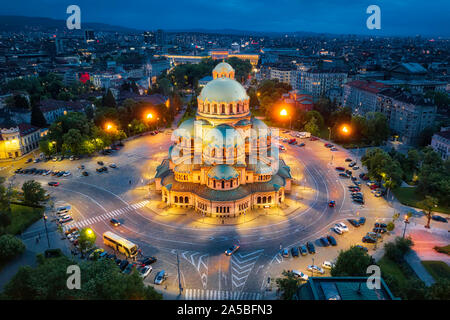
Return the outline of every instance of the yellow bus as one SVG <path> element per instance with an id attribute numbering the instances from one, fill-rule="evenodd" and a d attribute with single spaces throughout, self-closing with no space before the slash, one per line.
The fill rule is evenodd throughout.
<path id="1" fill-rule="evenodd" d="M 115 250 L 120 252 L 131 258 L 136 257 L 138 252 L 138 248 L 137 245 L 111 232 L 107 231 L 107 232 L 103 233 L 103 240 L 104 244 L 111 247 Z"/>

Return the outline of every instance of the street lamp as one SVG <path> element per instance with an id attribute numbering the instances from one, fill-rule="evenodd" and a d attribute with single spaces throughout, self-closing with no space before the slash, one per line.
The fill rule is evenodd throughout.
<path id="1" fill-rule="evenodd" d="M 289 116 L 288 115 L 288 114 L 287 110 L 283 108 L 280 112 L 280 116 L 285 117 Z M 291 129 L 291 123 L 292 119 L 293 118 L 289 117 L 289 129 Z"/>
<path id="2" fill-rule="evenodd" d="M 403 237 L 404 239 L 405 235 L 407 224 L 409 224 L 409 217 L 410 216 L 406 215 L 404 217 L 404 225 L 405 223 L 403 233 L 402 239 Z"/>
<path id="3" fill-rule="evenodd" d="M 48 245 L 49 250 L 50 249 L 50 245 L 48 233 L 47 224 L 47 219 L 48 219 L 47 215 L 44 214 L 43 219 L 44 219 L 44 223 L 46 232 L 46 236 Z"/>

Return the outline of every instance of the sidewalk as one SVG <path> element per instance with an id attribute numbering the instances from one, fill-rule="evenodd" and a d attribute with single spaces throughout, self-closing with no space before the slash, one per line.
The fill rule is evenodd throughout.
<path id="1" fill-rule="evenodd" d="M 435 282 L 433 278 L 424 267 L 421 262 L 421 259 L 420 259 L 415 251 L 412 250 L 404 256 L 405 259 L 414 271 L 419 278 L 424 282 L 426 286 L 430 286 L 435 283 Z"/>
<path id="2" fill-rule="evenodd" d="M 41 219 L 32 225 L 19 237 L 24 243 L 26 247 L 26 251 L 22 255 L 3 267 L 3 268 L 0 272 L 0 291 L 3 291 L 4 287 L 17 272 L 21 266 L 27 265 L 32 267 L 36 266 L 36 256 L 38 253 L 42 253 L 49 248 L 45 230 L 44 221 Z M 47 222 L 48 234 L 48 239 L 50 244 L 50 248 L 54 249 L 57 248 L 61 249 L 64 254 L 69 257 L 71 256 L 71 252 L 69 246 L 68 240 L 62 240 L 62 235 L 57 232 L 53 222 Z M 39 241 L 35 241 L 38 237 Z"/>

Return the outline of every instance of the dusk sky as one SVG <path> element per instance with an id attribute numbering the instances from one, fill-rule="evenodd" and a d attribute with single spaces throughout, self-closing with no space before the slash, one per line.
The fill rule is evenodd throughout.
<path id="1" fill-rule="evenodd" d="M 75 4 L 81 6 L 82 22 L 99 22 L 141 29 L 191 29 L 195 28 L 210 29 L 234 29 L 254 31 L 275 31 L 284 32 L 301 31 L 385 35 L 413 35 L 418 34 L 436 36 L 450 36 L 450 0 L 342 0 L 182 0 L 157 1 L 151 0 L 69 0 L 22 0 L 18 1 L 2 1 L 0 5 L 0 15 L 11 15 L 38 16 L 60 19 L 67 19 L 66 9 L 68 5 Z M 366 8 L 373 3 L 381 7 L 381 30 L 367 30 L 366 25 Z"/>

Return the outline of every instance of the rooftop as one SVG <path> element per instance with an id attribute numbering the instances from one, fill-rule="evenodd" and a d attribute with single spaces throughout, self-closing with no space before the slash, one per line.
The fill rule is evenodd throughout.
<path id="1" fill-rule="evenodd" d="M 375 94 L 380 92 L 381 89 L 388 88 L 389 86 L 383 83 L 372 81 L 355 80 L 345 84 L 347 85 L 357 89 L 373 93 Z"/>

